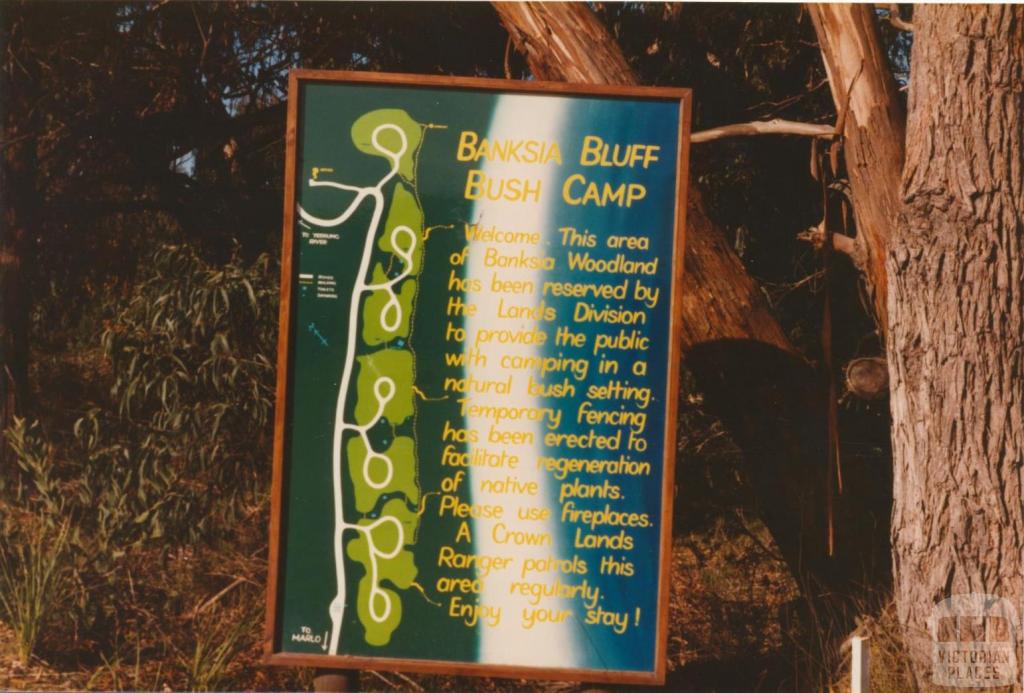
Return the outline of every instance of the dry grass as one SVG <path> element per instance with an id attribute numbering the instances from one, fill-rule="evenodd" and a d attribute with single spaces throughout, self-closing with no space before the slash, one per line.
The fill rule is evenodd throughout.
<path id="1" fill-rule="evenodd" d="M 112 647 L 102 648 L 96 657 L 81 656 L 77 661 L 52 658 L 53 667 L 36 660 L 32 668 L 11 669 L 12 656 L 0 656 L 0 687 L 29 690 L 64 689 L 97 690 L 227 689 L 234 690 L 310 690 L 313 674 L 310 670 L 265 668 L 259 664 L 265 558 L 257 536 L 262 536 L 263 512 L 254 517 L 249 539 L 228 550 L 210 545 L 172 553 L 162 562 L 156 554 L 140 554 L 131 560 L 122 607 L 123 619 Z M 686 534 L 675 541 L 671 601 L 668 690 L 710 690 L 726 671 L 746 682 L 778 676 L 758 669 L 764 661 L 781 662 L 785 607 L 796 598 L 795 584 L 772 551 L 763 528 L 750 533 L 739 529 L 735 522 L 720 521 L 707 531 Z M 577 691 L 582 687 L 576 684 L 418 675 L 365 671 L 360 674 L 362 690 L 431 691 Z M 54 652 L 54 639 L 42 639 L 43 660 Z M 726 688 L 719 686 L 715 690 L 747 690 L 745 686 Z M 737 662 L 754 663 L 748 668 L 735 666 Z"/>
<path id="2" fill-rule="evenodd" d="M 159 690 L 167 689 L 310 690 L 314 672 L 302 669 L 272 669 L 259 665 L 265 561 L 261 548 L 241 541 L 237 551 L 209 546 L 172 553 L 163 564 L 156 555 L 138 555 L 131 563 L 131 588 L 124 595 L 124 619 L 112 647 L 102 648 L 96 658 L 81 657 L 76 661 L 54 658 L 54 636 L 42 638 L 42 659 L 36 658 L 27 666 L 18 665 L 10 629 L 0 629 L 0 689 Z M 835 632 L 832 624 L 848 621 L 847 614 L 818 613 L 818 622 L 808 629 L 792 616 L 801 604 L 798 587 L 775 553 L 765 530 L 755 522 L 749 529 L 736 519 L 720 518 L 703 531 L 684 533 L 675 540 L 670 598 L 669 679 L 664 691 L 776 691 L 807 690 L 844 692 L 849 690 L 849 648 L 841 645 L 847 634 Z M 892 604 L 877 600 L 856 605 L 858 632 L 870 639 L 874 690 L 898 693 L 911 690 Z M 362 690 L 429 691 L 577 691 L 576 684 L 416 675 L 364 671 L 360 677 Z M 261 536 L 259 512 L 250 531 Z"/>
<path id="3" fill-rule="evenodd" d="M 748 523 L 738 515 L 732 518 L 717 518 L 706 531 L 688 533 L 676 540 L 673 552 L 673 573 L 670 596 L 669 669 L 674 671 L 696 662 L 740 660 L 745 657 L 754 660 L 779 654 L 784 640 L 785 614 L 789 605 L 800 596 L 790 573 L 775 551 L 768 533 L 760 523 Z"/>
<path id="4" fill-rule="evenodd" d="M 870 636 L 877 691 L 904 691 L 905 668 L 891 611 L 883 602 L 859 604 L 843 612 L 816 614 L 809 624 L 797 618 L 804 606 L 800 590 L 775 548 L 770 536 L 751 508 L 740 470 L 739 453 L 716 424 L 694 419 L 681 429 L 691 434 L 680 443 L 680 492 L 672 559 L 667 683 L 663 691 L 738 691 L 847 690 L 848 653 L 839 647 L 848 634 L 835 625 L 854 621 L 850 614 L 874 614 L 860 623 Z M 263 690 L 310 690 L 313 670 L 262 667 L 262 612 L 265 597 L 267 505 L 265 496 L 254 501 L 245 516 L 216 541 L 176 544 L 169 550 L 158 541 L 128 551 L 116 564 L 105 588 L 116 596 L 112 613 L 80 632 L 67 621 L 42 632 L 37 655 L 27 666 L 18 664 L 13 631 L 0 625 L 0 688 L 27 690 L 169 690 L 198 689 Z M 578 691 L 578 684 L 418 675 L 365 671 L 360 674 L 361 690 L 430 691 Z M 99 385 L 84 378 L 89 362 L 75 362 L 65 369 L 81 378 L 81 390 L 93 392 Z"/>
<path id="5" fill-rule="evenodd" d="M 902 641 L 894 602 L 889 599 L 863 604 L 861 614 L 857 619 L 856 635 L 866 637 L 869 654 L 872 690 L 888 693 L 916 693 L 908 660 Z M 828 693 L 845 693 L 850 690 L 851 650 L 849 643 L 845 640 L 835 654 L 836 665 L 831 683 L 827 687 Z"/>

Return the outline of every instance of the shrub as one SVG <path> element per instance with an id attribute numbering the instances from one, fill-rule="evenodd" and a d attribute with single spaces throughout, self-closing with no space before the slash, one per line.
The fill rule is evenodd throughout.
<path id="1" fill-rule="evenodd" d="M 151 264 L 126 301 L 108 312 L 114 317 L 98 328 L 105 363 L 89 363 L 111 381 L 110 399 L 93 403 L 69 430 L 46 430 L 37 422 L 18 421 L 3 435 L 16 463 L 0 489 L 0 575 L 4 615 L 24 643 L 24 657 L 32 650 L 65 578 L 84 589 L 68 590 L 67 601 L 77 596 L 63 628 L 85 627 L 103 648 L 127 616 L 139 618 L 125 598 L 143 565 L 159 576 L 159 556 L 236 532 L 240 515 L 249 517 L 267 499 L 274 386 L 277 286 L 276 273 L 267 255 L 246 264 L 236 257 L 222 266 L 210 266 L 186 246 L 163 246 L 153 256 Z M 202 652 L 199 671 L 212 671 L 211 680 L 218 678 L 217 653 Z M 32 517 L 30 532 L 11 519 L 16 509 L 18 516 Z M 159 592 L 161 581 L 151 581 L 147 599 Z M 134 552 L 140 557 L 129 564 L 124 559 Z"/>
<path id="2" fill-rule="evenodd" d="M 123 465 L 132 470 L 132 492 L 146 500 L 135 504 L 133 522 L 146 528 L 149 535 L 194 538 L 210 527 L 210 519 L 228 522 L 265 487 L 274 396 L 274 366 L 271 356 L 275 350 L 277 286 L 267 255 L 244 267 L 237 258 L 219 268 L 206 264 L 187 246 L 165 246 L 154 254 L 150 274 L 136 288 L 128 304 L 104 330 L 101 343 L 113 369 L 112 411 L 94 410 L 76 425 L 76 433 L 92 460 Z"/>

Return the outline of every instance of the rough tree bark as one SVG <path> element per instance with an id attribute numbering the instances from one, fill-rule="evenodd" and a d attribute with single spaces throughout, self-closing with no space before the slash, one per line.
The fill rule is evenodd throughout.
<path id="1" fill-rule="evenodd" d="M 844 156 L 849 177 L 857 229 L 857 235 L 851 256 L 862 272 L 872 298 L 875 319 L 883 336 L 886 324 L 887 286 L 885 264 L 886 252 L 900 206 L 899 188 L 904 156 L 905 116 L 883 49 L 872 4 L 809 4 L 836 109 L 841 112 L 849 101 L 844 130 Z"/>
<path id="2" fill-rule="evenodd" d="M 836 542 L 842 555 L 827 556 L 825 510 L 824 413 L 821 384 L 804 359 L 794 350 L 756 283 L 705 212 L 698 189 L 691 185 L 688 192 L 686 251 L 683 284 L 683 348 L 686 364 L 704 393 L 707 407 L 722 419 L 747 457 L 749 474 L 761 502 L 761 513 L 782 553 L 797 574 L 831 586 L 848 579 L 862 578 L 860 549 L 865 545 L 856 535 L 869 531 L 851 521 L 841 526 L 847 537 Z M 536 78 L 606 84 L 637 84 L 636 78 L 617 44 L 586 4 L 568 3 L 494 3 L 495 8 Z"/>
<path id="3" fill-rule="evenodd" d="M 906 162 L 902 186 L 903 212 L 886 262 L 890 280 L 888 353 L 892 392 L 894 476 L 893 551 L 897 606 L 919 682 L 929 687 L 932 662 L 927 620 L 935 603 L 951 595 L 978 592 L 999 595 L 1020 606 L 1022 596 L 1024 433 L 1024 6 L 918 5 L 915 11 Z"/>

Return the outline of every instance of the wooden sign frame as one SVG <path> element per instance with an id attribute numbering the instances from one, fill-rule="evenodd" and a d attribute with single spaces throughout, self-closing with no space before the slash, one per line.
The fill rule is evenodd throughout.
<path id="1" fill-rule="evenodd" d="M 420 672 L 434 674 L 487 676 L 536 679 L 589 681 L 603 683 L 664 684 L 665 677 L 668 622 L 668 589 L 671 566 L 676 424 L 681 332 L 682 282 L 692 97 L 690 89 L 616 86 L 400 74 L 306 70 L 294 70 L 290 73 L 286 131 L 285 192 L 282 246 L 279 333 L 268 568 L 267 613 L 264 635 L 264 664 L 274 665 Z M 547 668 L 452 661 L 290 653 L 281 650 L 276 641 L 280 609 L 279 574 L 282 564 L 282 514 L 284 510 L 287 429 L 292 348 L 291 339 L 295 305 L 293 263 L 297 256 L 297 244 L 293 242 L 296 221 L 297 145 L 301 85 L 316 82 L 361 85 L 391 85 L 509 93 L 600 97 L 679 102 L 679 121 L 674 220 L 668 360 L 668 383 L 665 416 L 659 548 L 661 564 L 658 576 L 654 672 L 567 668 Z"/>

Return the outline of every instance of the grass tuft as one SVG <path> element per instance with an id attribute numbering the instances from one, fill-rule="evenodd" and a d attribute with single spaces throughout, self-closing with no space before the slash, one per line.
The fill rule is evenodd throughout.
<path id="1" fill-rule="evenodd" d="M 259 633 L 263 615 L 260 602 L 256 602 L 255 607 L 247 606 L 240 610 L 215 609 L 194 620 L 194 645 L 188 665 L 188 671 L 191 689 L 202 691 L 216 690 L 229 681 L 232 667 L 241 660 L 243 654 L 250 648 L 255 634 Z"/>
<path id="2" fill-rule="evenodd" d="M 14 632 L 17 652 L 22 664 L 27 666 L 44 628 L 52 617 L 70 574 L 70 567 L 66 562 L 70 522 L 66 521 L 58 527 L 48 528 L 43 522 L 33 519 L 19 533 L 24 537 L 16 537 L 5 531 L 5 541 L 0 544 L 0 615 Z"/>

